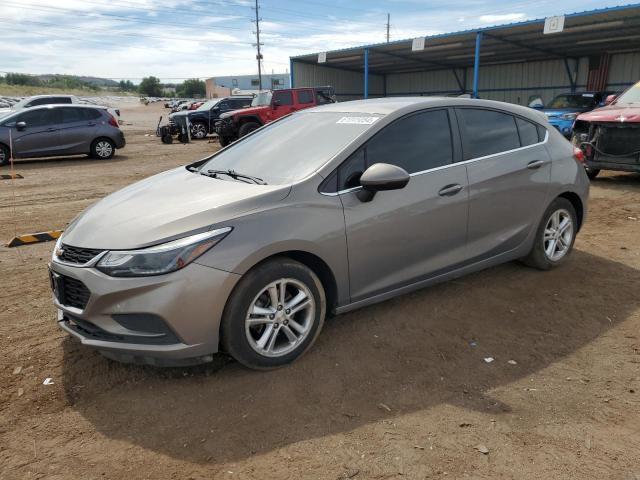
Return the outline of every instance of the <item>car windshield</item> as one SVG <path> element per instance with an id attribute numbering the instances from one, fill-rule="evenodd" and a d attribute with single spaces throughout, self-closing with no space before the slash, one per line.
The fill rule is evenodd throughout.
<path id="1" fill-rule="evenodd" d="M 271 104 L 272 92 L 268 91 L 264 91 L 257 94 L 253 99 L 251 103 L 251 107 L 269 105 Z"/>
<path id="2" fill-rule="evenodd" d="M 200 171 L 231 169 L 238 173 L 261 178 L 269 184 L 288 184 L 304 178 L 322 166 L 351 142 L 371 127 L 381 117 L 378 115 L 332 112 L 299 112 L 268 125 L 217 154 L 200 167 Z"/>
<path id="3" fill-rule="evenodd" d="M 569 108 L 574 108 L 578 109 L 585 108 L 591 108 L 594 104 L 594 98 L 593 94 L 589 95 L 578 94 L 576 95 L 568 95 L 558 95 L 548 104 L 546 108 L 558 109 Z"/>
<path id="4" fill-rule="evenodd" d="M 216 100 L 211 100 L 204 103 L 199 107 L 195 110 L 200 111 L 208 111 L 218 103 L 219 103 L 221 99 L 214 99 Z"/>
<path id="5" fill-rule="evenodd" d="M 640 103 L 640 82 L 638 82 L 621 95 L 617 100 L 616 103 Z"/>

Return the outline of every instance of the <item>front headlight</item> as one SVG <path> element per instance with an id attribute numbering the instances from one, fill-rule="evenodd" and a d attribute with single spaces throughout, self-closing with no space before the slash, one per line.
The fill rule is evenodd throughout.
<path id="1" fill-rule="evenodd" d="M 562 114 L 561 117 L 564 120 L 575 120 L 578 115 L 578 113 L 564 113 L 566 114 Z"/>
<path id="2" fill-rule="evenodd" d="M 116 277 L 133 277 L 159 275 L 169 273 L 180 269 L 192 262 L 222 240 L 232 230 L 231 226 L 194 235 L 145 249 L 128 251 L 110 251 L 97 263 L 96 268 L 105 274 Z"/>

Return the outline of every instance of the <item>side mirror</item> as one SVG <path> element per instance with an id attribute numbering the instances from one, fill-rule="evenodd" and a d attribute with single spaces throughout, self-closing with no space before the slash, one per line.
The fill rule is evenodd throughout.
<path id="1" fill-rule="evenodd" d="M 613 103 L 616 100 L 617 96 L 618 95 L 613 94 L 612 95 L 608 95 L 605 100 L 605 105 L 609 105 Z"/>
<path id="2" fill-rule="evenodd" d="M 18 131 L 22 131 L 26 129 L 27 126 L 26 123 L 21 121 L 16 123 L 16 127 Z"/>
<path id="3" fill-rule="evenodd" d="M 378 191 L 384 191 L 402 189 L 407 185 L 410 179 L 410 175 L 403 169 L 394 165 L 383 163 L 378 163 L 371 166 L 364 172 L 360 178 L 360 183 L 363 189 L 358 191 L 356 195 L 363 202 L 370 202 Z"/>

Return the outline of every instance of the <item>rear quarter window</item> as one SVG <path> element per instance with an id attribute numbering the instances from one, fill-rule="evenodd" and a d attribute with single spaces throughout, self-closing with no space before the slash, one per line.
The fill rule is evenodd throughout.
<path id="1" fill-rule="evenodd" d="M 520 133 L 521 146 L 527 146 L 535 144 L 539 142 L 538 126 L 535 124 L 526 120 L 516 117 L 516 122 L 518 127 L 519 135 Z"/>

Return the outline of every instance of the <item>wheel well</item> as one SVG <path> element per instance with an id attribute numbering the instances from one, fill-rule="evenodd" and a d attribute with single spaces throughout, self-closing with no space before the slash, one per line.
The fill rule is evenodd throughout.
<path id="1" fill-rule="evenodd" d="M 583 222 L 584 214 L 584 207 L 582 201 L 578 195 L 572 192 L 566 192 L 558 196 L 561 198 L 564 198 L 571 202 L 576 212 L 578 223 L 578 231 L 581 227 Z"/>
<path id="2" fill-rule="evenodd" d="M 112 139 L 109 137 L 105 136 L 101 136 L 94 139 L 91 143 L 91 148 L 93 148 L 93 145 L 99 141 L 105 139 L 103 140 L 107 140 L 110 142 L 115 145 L 116 142 Z"/>
<path id="3" fill-rule="evenodd" d="M 308 252 L 295 250 L 282 252 L 273 255 L 262 260 L 260 264 L 275 257 L 287 257 L 301 263 L 313 271 L 319 278 L 323 286 L 327 300 L 327 313 L 329 314 L 333 311 L 336 304 L 338 296 L 337 291 L 337 284 L 331 268 L 320 257 Z"/>

